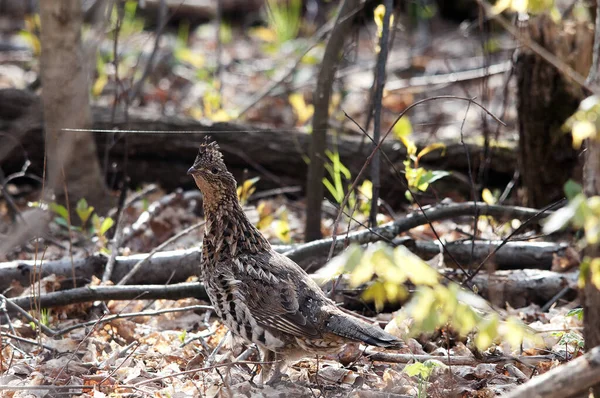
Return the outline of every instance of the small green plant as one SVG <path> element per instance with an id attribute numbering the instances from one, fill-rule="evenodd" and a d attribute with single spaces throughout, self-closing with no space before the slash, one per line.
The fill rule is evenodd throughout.
<path id="1" fill-rule="evenodd" d="M 582 320 L 583 318 L 584 313 L 583 308 L 576 308 L 569 310 L 565 316 L 566 317 L 575 317 L 579 320 Z"/>
<path id="2" fill-rule="evenodd" d="M 407 150 L 407 158 L 403 163 L 405 167 L 405 177 L 407 181 L 408 189 L 404 194 L 409 201 L 413 200 L 411 192 L 424 192 L 428 189 L 429 185 L 436 181 L 449 175 L 449 172 L 440 170 L 427 170 L 419 166 L 420 159 L 429 153 L 438 150 L 445 152 L 446 146 L 442 143 L 433 143 L 418 151 L 416 144 L 411 140 L 412 128 L 408 119 L 404 116 L 395 125 L 393 131 L 395 136 L 403 143 Z"/>
<path id="3" fill-rule="evenodd" d="M 424 363 L 416 362 L 412 364 L 407 365 L 403 370 L 406 374 L 412 377 L 417 377 L 419 381 L 418 392 L 418 398 L 425 398 L 427 395 L 427 390 L 428 382 L 435 368 L 446 368 L 447 366 L 441 362 L 434 360 L 426 360 Z"/>
<path id="4" fill-rule="evenodd" d="M 123 37 L 128 37 L 134 34 L 142 32 L 144 27 L 144 20 L 136 16 L 138 2 L 133 0 L 127 0 L 123 6 L 122 17 L 120 23 L 120 28 L 119 35 Z M 120 11 L 116 7 L 112 7 L 111 22 L 112 26 L 117 26 Z"/>
<path id="5" fill-rule="evenodd" d="M 185 341 L 187 336 L 187 332 L 188 331 L 184 330 L 179 334 L 178 338 L 179 340 L 182 344 L 186 342 Z"/>
<path id="6" fill-rule="evenodd" d="M 267 0 L 266 4 L 267 22 L 269 27 L 274 33 L 276 43 L 280 45 L 297 37 L 300 28 L 302 12 L 302 0 Z"/>
<path id="7" fill-rule="evenodd" d="M 39 323 L 45 326 L 49 327 L 50 325 L 50 309 L 45 308 L 41 308 L 40 314 Z M 29 326 L 30 326 L 32 330 L 36 330 L 37 326 L 35 322 L 29 322 Z"/>
<path id="8" fill-rule="evenodd" d="M 322 181 L 325 186 L 334 199 L 338 204 L 342 202 L 345 196 L 344 181 L 349 181 L 351 178 L 351 174 L 348 168 L 341 162 L 339 152 L 333 152 L 329 150 L 326 150 L 326 155 L 330 161 L 324 165 L 330 179 L 324 177 Z"/>
<path id="9" fill-rule="evenodd" d="M 89 205 L 83 197 L 76 203 L 75 211 L 79 219 L 81 226 L 70 225 L 70 229 L 74 231 L 80 232 L 88 236 L 96 236 L 100 246 L 100 250 L 106 252 L 108 240 L 105 235 L 108 230 L 114 226 L 114 220 L 110 217 L 99 217 L 94 211 L 94 207 Z M 55 215 L 54 222 L 62 227 L 69 228 L 69 215 L 66 207 L 57 203 L 53 202 L 47 206 Z M 39 201 L 28 204 L 32 207 L 44 207 Z"/>
<path id="10" fill-rule="evenodd" d="M 572 348 L 573 356 L 577 356 L 579 352 L 583 350 L 585 346 L 583 336 L 573 331 L 566 332 L 556 332 L 552 333 L 552 336 L 559 337 L 560 339 L 558 342 L 559 345 L 565 345 L 565 351 L 569 352 L 569 348 Z"/>
<path id="11" fill-rule="evenodd" d="M 329 177 L 324 177 L 322 181 L 324 185 L 333 198 L 336 203 L 340 204 L 342 203 L 347 191 L 350 187 L 351 173 L 347 167 L 342 163 L 338 152 L 333 152 L 326 149 L 326 155 L 330 161 L 324 166 Z M 372 198 L 372 183 L 366 179 L 358 190 L 358 196 L 355 192 L 351 192 L 349 197 L 347 210 L 350 214 L 356 208 L 365 216 L 369 214 L 370 206 L 370 202 Z"/>

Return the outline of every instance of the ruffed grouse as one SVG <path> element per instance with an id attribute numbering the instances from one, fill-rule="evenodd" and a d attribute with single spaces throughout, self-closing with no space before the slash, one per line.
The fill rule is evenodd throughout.
<path id="1" fill-rule="evenodd" d="M 271 362 L 279 359 L 298 359 L 309 354 L 324 354 L 338 351 L 345 343 L 353 341 L 381 347 L 401 346 L 402 342 L 384 331 L 342 311 L 327 297 L 316 283 L 292 260 L 274 251 L 268 241 L 246 217 L 236 196 L 236 181 L 225 165 L 217 143 L 207 140 L 201 145 L 195 163 L 188 171 L 203 194 L 203 204 L 206 222 L 203 243 L 203 257 L 201 265 L 201 279 L 215 311 L 232 333 L 256 344 L 262 352 L 264 362 Z M 263 381 L 269 372 L 265 366 L 261 373 Z M 277 365 L 274 373 L 280 373 Z"/>

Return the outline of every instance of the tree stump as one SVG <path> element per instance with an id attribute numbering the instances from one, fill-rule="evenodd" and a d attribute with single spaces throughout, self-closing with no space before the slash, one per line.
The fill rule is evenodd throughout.
<path id="1" fill-rule="evenodd" d="M 518 92 L 519 144 L 519 164 L 523 185 L 526 190 L 526 205 L 539 208 L 563 197 L 563 185 L 568 179 L 574 177 L 580 181 L 581 167 L 578 163 L 578 153 L 572 147 L 572 137 L 565 133 L 562 127 L 567 118 L 575 112 L 585 95 L 584 90 L 575 83 L 569 80 L 558 70 L 528 48 L 522 47 L 519 51 L 516 63 L 516 71 Z M 593 26 L 587 23 L 577 23 L 566 20 L 557 25 L 546 14 L 531 19 L 523 30 L 525 34 L 569 65 L 585 77 L 590 69 L 593 41 Z"/>

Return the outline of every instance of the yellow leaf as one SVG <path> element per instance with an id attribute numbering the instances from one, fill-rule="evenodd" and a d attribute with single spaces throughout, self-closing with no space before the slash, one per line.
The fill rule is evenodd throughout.
<path id="1" fill-rule="evenodd" d="M 496 203 L 496 199 L 495 198 L 489 189 L 485 188 L 482 192 L 482 199 L 486 204 L 491 205 L 495 204 Z"/>
<path id="2" fill-rule="evenodd" d="M 374 11 L 374 21 L 377 27 L 377 37 L 381 37 L 382 36 L 383 28 L 383 21 L 385 13 L 386 10 L 384 4 L 379 4 Z M 390 17 L 390 29 L 392 28 L 394 20 L 394 16 L 392 14 Z"/>
<path id="3" fill-rule="evenodd" d="M 420 288 L 414 298 L 411 300 L 410 313 L 414 320 L 418 323 L 422 322 L 428 315 L 428 314 L 434 310 L 433 307 L 435 303 L 435 295 L 432 289 L 428 288 Z"/>
<path id="4" fill-rule="evenodd" d="M 229 121 L 232 119 L 230 115 L 224 110 L 223 109 L 219 109 L 219 110 L 215 112 L 210 115 L 210 120 L 214 121 L 215 122 L 224 122 Z"/>
<path id="5" fill-rule="evenodd" d="M 404 117 L 400 118 L 393 128 L 393 133 L 396 138 L 402 140 L 403 137 L 408 138 L 412 133 L 413 129 L 410 120 L 407 116 L 402 116 Z M 405 144 L 405 146 L 409 146 Z"/>
<path id="6" fill-rule="evenodd" d="M 363 256 L 363 257 L 358 265 L 351 274 L 349 284 L 352 287 L 356 287 L 361 285 L 371 280 L 373 276 L 374 272 L 374 267 L 372 261 L 368 258 L 364 258 L 369 256 Z"/>
<path id="7" fill-rule="evenodd" d="M 306 123 L 312 116 L 314 112 L 314 105 L 307 105 L 302 94 L 298 93 L 294 93 L 289 95 L 288 99 L 294 110 L 298 119 L 298 124 L 302 125 Z"/>
<path id="8" fill-rule="evenodd" d="M 434 143 L 427 146 L 420 151 L 416 159 L 420 159 L 427 154 L 435 150 L 441 149 L 442 151 L 442 155 L 445 155 L 446 145 L 442 143 Z"/>
<path id="9" fill-rule="evenodd" d="M 284 243 L 291 243 L 291 238 L 289 224 L 286 216 L 278 220 L 276 220 L 272 223 L 272 227 L 275 233 L 276 237 Z"/>
<path id="10" fill-rule="evenodd" d="M 587 120 L 574 122 L 573 129 L 572 127 L 573 147 L 575 149 L 580 149 L 582 143 L 585 139 L 596 136 L 597 132 L 594 124 Z"/>
<path id="11" fill-rule="evenodd" d="M 439 279 L 439 275 L 438 272 L 431 268 L 427 263 L 411 252 L 404 246 L 399 246 L 394 249 L 394 261 L 402 270 L 406 275 L 410 281 L 416 285 L 424 285 L 433 286 L 437 284 Z"/>
<path id="12" fill-rule="evenodd" d="M 498 335 L 498 331 L 499 321 L 497 317 L 498 316 L 490 315 L 490 317 L 481 322 L 478 326 L 479 330 L 475 338 L 475 344 L 479 350 L 484 350 L 488 348 L 492 345 L 494 340 Z"/>
<path id="13" fill-rule="evenodd" d="M 365 180 L 359 189 L 360 194 L 362 194 L 366 199 L 371 200 L 372 198 L 373 185 L 371 181 L 367 180 Z"/>
<path id="14" fill-rule="evenodd" d="M 369 301 L 373 301 L 377 311 L 383 309 L 386 299 L 386 292 L 384 287 L 381 282 L 376 282 L 367 288 L 364 292 L 362 296 L 364 300 Z"/>
<path id="15" fill-rule="evenodd" d="M 600 289 L 600 258 L 595 258 L 591 260 L 590 267 L 589 266 L 590 278 L 591 282 L 596 286 L 596 288 Z"/>
<path id="16" fill-rule="evenodd" d="M 255 37 L 261 40 L 269 43 L 273 43 L 277 41 L 277 39 L 276 34 L 274 30 L 266 27 L 258 27 L 256 28 L 255 28 L 250 31 L 250 35 Z"/>
<path id="17" fill-rule="evenodd" d="M 187 63 L 194 67 L 198 69 L 202 68 L 205 64 L 205 59 L 203 55 L 198 53 L 194 52 L 188 48 L 181 47 L 175 50 L 174 55 L 179 61 Z"/>
<path id="18" fill-rule="evenodd" d="M 95 97 L 99 97 L 101 94 L 104 88 L 108 82 L 108 78 L 106 75 L 102 74 L 97 78 L 92 87 L 92 95 Z"/>
<path id="19" fill-rule="evenodd" d="M 511 346 L 516 348 L 521 344 L 526 333 L 526 327 L 521 321 L 514 317 L 510 317 L 504 324 L 505 331 L 503 334 L 505 339 Z"/>

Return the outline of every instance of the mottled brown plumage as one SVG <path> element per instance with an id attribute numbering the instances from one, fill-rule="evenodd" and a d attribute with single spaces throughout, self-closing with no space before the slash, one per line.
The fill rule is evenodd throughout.
<path id="1" fill-rule="evenodd" d="M 217 314 L 232 333 L 258 345 L 267 361 L 280 357 L 291 359 L 313 354 L 322 354 L 338 351 L 346 342 L 355 341 L 381 347 L 401 346 L 401 341 L 380 329 L 342 311 L 330 300 L 304 270 L 288 258 L 272 250 L 270 244 L 250 222 L 242 210 L 236 195 L 236 181 L 226 168 L 217 144 L 207 140 L 201 145 L 197 158 L 189 171 L 203 195 L 206 224 L 203 245 L 203 259 L 201 265 L 201 277 L 211 302 Z"/>

